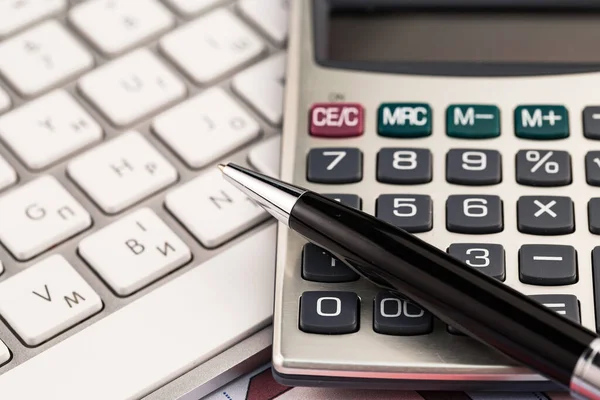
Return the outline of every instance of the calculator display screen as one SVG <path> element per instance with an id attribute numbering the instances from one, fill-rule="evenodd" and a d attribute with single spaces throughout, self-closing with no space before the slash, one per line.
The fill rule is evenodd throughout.
<path id="1" fill-rule="evenodd" d="M 517 10 L 513 11 L 505 10 L 488 11 L 419 9 L 415 10 L 395 10 L 383 12 L 368 12 L 334 11 L 329 15 L 327 48 L 325 58 L 332 62 L 353 63 L 467 63 L 572 64 L 600 64 L 600 12 L 579 11 L 559 12 Z"/>

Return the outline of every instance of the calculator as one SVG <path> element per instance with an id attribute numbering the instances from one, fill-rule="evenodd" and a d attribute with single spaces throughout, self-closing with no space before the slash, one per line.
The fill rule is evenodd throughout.
<path id="1" fill-rule="evenodd" d="M 564 316 L 596 332 L 599 325 L 600 273 L 600 89 L 600 1 L 553 1 L 551 6 L 530 0 L 508 9 L 505 1 L 445 1 L 386 1 L 312 0 L 293 3 L 287 71 L 284 132 L 282 140 L 281 178 L 355 207 L 408 231 Z M 302 385 L 460 390 L 545 390 L 556 388 L 548 380 L 462 333 L 407 298 L 394 295 L 366 281 L 327 252 L 287 229 L 279 229 L 274 318 L 273 366 L 276 379 L 283 384 Z"/>

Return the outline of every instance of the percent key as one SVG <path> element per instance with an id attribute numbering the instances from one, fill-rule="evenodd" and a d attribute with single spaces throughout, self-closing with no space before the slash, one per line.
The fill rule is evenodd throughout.
<path id="1" fill-rule="evenodd" d="M 571 161 L 570 156 L 566 151 L 546 150 L 522 150 L 517 153 L 516 160 L 516 178 L 517 182 L 523 185 L 534 186 L 562 186 L 570 184 L 572 180 L 571 173 Z"/>

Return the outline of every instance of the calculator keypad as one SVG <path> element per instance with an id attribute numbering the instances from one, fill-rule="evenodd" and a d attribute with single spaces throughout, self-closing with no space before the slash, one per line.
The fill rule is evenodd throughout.
<path id="1" fill-rule="evenodd" d="M 570 155 L 565 151 L 535 150 L 519 150 L 516 157 L 516 178 L 517 182 L 523 185 L 548 187 L 549 186 L 562 186 L 570 184 L 572 180 L 571 175 L 571 164 Z"/>
<path id="2" fill-rule="evenodd" d="M 377 180 L 384 183 L 397 184 L 418 184 L 430 182 L 432 179 L 432 160 L 431 151 L 427 149 L 409 148 L 385 148 L 379 151 L 377 158 Z"/>
<path id="3" fill-rule="evenodd" d="M 443 108 L 416 101 L 381 103 L 364 108 L 362 134 L 343 138 L 309 132 L 297 143 L 307 157 L 297 182 L 330 198 L 373 215 L 379 219 L 412 233 L 445 251 L 471 268 L 524 293 L 554 311 L 579 323 L 594 321 L 600 332 L 600 316 L 589 302 L 593 290 L 600 308 L 600 245 L 593 252 L 588 239 L 600 236 L 600 195 L 590 195 L 600 184 L 600 117 L 600 105 L 574 111 L 559 104 L 522 105 L 508 109 L 491 104 L 448 103 Z M 335 346 L 355 346 L 367 366 L 380 362 L 406 369 L 402 357 L 391 360 L 386 356 L 409 343 L 422 347 L 444 335 L 449 349 L 439 351 L 441 357 L 465 348 L 467 354 L 457 362 L 477 366 L 476 349 L 468 347 L 469 340 L 461 330 L 448 325 L 411 300 L 373 285 L 326 251 L 290 234 L 293 245 L 289 262 L 296 262 L 293 277 L 286 269 L 283 320 L 288 327 L 292 324 L 297 345 L 288 344 L 287 349 L 295 349 L 294 360 L 303 360 L 308 353 L 311 361 L 325 358 L 342 371 L 345 359 Z M 318 354 L 302 350 L 313 343 L 324 345 Z M 319 343 L 318 335 L 341 335 L 333 342 L 327 338 Z M 371 343 L 376 354 L 357 349 Z M 431 350 L 423 350 L 423 359 L 432 356 Z M 589 279 L 593 267 L 594 290 Z M 590 145 L 581 147 L 581 139 Z M 576 114 L 580 121 L 571 121 Z"/>

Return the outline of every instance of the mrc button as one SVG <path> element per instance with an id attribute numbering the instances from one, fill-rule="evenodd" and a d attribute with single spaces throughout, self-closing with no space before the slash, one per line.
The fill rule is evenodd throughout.
<path id="1" fill-rule="evenodd" d="M 540 140 L 565 138 L 569 136 L 569 123 L 567 110 L 564 106 L 556 105 L 526 105 L 516 107 L 514 117 L 515 129 L 515 133 L 517 137 Z"/>
<path id="2" fill-rule="evenodd" d="M 419 137 L 431 135 L 432 130 L 431 113 L 431 109 L 428 104 L 420 103 L 385 103 L 380 105 L 378 112 L 378 134 L 382 136 L 403 138 L 412 137 Z"/>
<path id="3" fill-rule="evenodd" d="M 363 134 L 364 128 L 364 109 L 360 104 L 354 103 L 318 103 L 311 106 L 310 117 L 310 134 L 314 136 L 340 138 L 359 136 Z"/>

